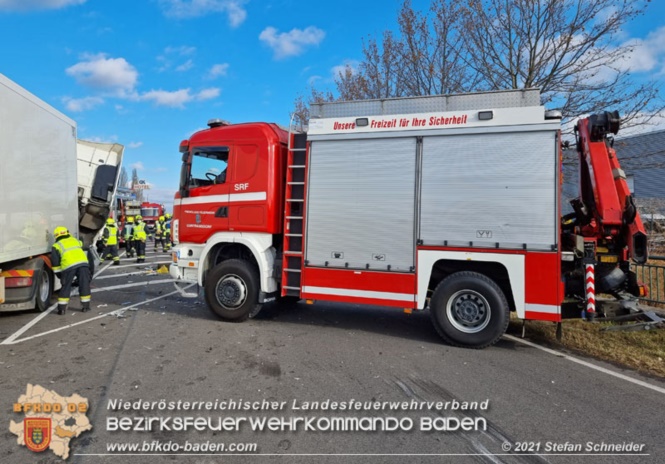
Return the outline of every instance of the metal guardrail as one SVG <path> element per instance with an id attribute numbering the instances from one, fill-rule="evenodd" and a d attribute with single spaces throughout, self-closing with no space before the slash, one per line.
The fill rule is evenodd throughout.
<path id="1" fill-rule="evenodd" d="M 665 304 L 665 256 L 650 256 L 648 263 L 640 265 L 633 265 L 638 279 L 648 286 L 649 290 L 649 296 L 640 300 L 650 303 Z"/>

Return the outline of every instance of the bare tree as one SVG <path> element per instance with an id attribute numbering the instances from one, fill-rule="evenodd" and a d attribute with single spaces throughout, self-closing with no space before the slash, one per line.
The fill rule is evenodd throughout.
<path id="1" fill-rule="evenodd" d="M 324 93 L 311 88 L 311 94 L 307 102 L 302 94 L 297 97 L 294 104 L 294 109 L 290 116 L 292 126 L 297 130 L 304 130 L 308 123 L 310 115 L 309 104 L 335 100 L 334 96 L 329 92 Z"/>
<path id="2" fill-rule="evenodd" d="M 469 58 L 468 65 L 482 77 L 480 88 L 488 90 L 507 89 L 540 88 L 544 105 L 561 109 L 565 121 L 585 114 L 620 107 L 623 118 L 622 124 L 625 128 L 638 117 L 641 123 L 663 109 L 662 99 L 658 97 L 658 86 L 656 82 L 636 84 L 625 67 L 634 47 L 630 45 L 617 45 L 617 37 L 623 26 L 645 12 L 648 1 L 619 0 L 471 0 L 463 9 L 465 29 L 470 33 L 463 35 Z"/>
<path id="3" fill-rule="evenodd" d="M 624 127 L 647 122 L 665 108 L 657 81 L 636 84 L 626 67 L 634 46 L 618 44 L 623 27 L 647 11 L 649 0 L 470 0 L 463 2 L 456 0 L 432 0 L 426 13 L 414 11 L 410 0 L 405 0 L 397 18 L 397 32 L 384 31 L 381 42 L 371 37 L 363 41 L 362 51 L 363 59 L 356 70 L 348 68 L 336 77 L 337 99 L 348 100 L 457 93 L 471 91 L 540 88 L 543 101 L 550 109 L 561 109 L 565 123 L 581 115 L 605 110 L 620 109 Z"/>

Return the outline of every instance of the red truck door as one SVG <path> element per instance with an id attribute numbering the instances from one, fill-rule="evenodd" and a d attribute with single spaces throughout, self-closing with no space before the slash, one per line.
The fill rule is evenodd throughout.
<path id="1" fill-rule="evenodd" d="M 228 231 L 229 223 L 229 195 L 231 187 L 229 176 L 229 161 L 231 146 L 216 146 L 214 147 L 192 147 L 191 168 L 189 178 L 189 196 L 182 200 L 182 223 L 187 225 L 187 229 L 179 231 L 183 240 L 201 243 L 205 241 L 212 231 Z"/>

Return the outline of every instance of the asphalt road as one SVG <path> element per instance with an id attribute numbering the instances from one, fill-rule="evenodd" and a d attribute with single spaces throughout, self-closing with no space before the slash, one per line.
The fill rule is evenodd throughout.
<path id="1" fill-rule="evenodd" d="M 591 360 L 596 369 L 508 338 L 485 350 L 456 349 L 440 342 L 425 312 L 408 315 L 394 309 L 328 303 L 267 305 L 255 319 L 237 325 L 220 322 L 208 309 L 195 286 L 179 294 L 169 276 L 154 271 L 169 259 L 168 254 L 150 252 L 144 265 L 125 258 L 119 266 L 101 268 L 93 284 L 93 311 L 85 314 L 73 309 L 66 315 L 28 313 L 0 314 L 0 439 L 0 463 L 63 462 L 48 450 L 38 454 L 16 444 L 16 436 L 8 432 L 9 420 L 22 421 L 23 415 L 11 409 L 28 384 L 40 385 L 66 397 L 77 393 L 89 400 L 92 429 L 71 440 L 69 463 L 118 462 L 358 463 L 451 462 L 526 463 L 622 463 L 665 462 L 663 415 L 665 408 L 665 382 Z M 249 410 L 159 410 L 159 402 L 241 403 L 267 400 L 277 407 L 266 411 L 251 403 Z M 164 450 L 167 444 L 256 444 L 256 452 L 197 455 Z M 189 417 L 227 419 L 225 426 L 239 430 L 167 430 L 160 418 Z M 380 410 L 302 410 L 307 402 L 376 403 Z M 141 428 L 135 418 L 156 417 L 152 430 L 112 431 L 113 425 L 124 419 Z M 627 456 L 586 448 L 604 444 L 634 443 L 640 451 Z M 332 419 L 342 417 L 369 430 L 345 431 Z M 430 430 L 430 425 L 453 427 L 465 418 L 468 430 Z M 273 419 L 276 430 L 252 430 L 261 419 Z M 111 452 L 114 444 L 136 444 L 144 449 Z M 137 400 L 155 402 L 155 409 L 131 409 Z M 461 402 L 479 402 L 476 410 L 450 409 Z M 419 410 L 389 406 L 397 402 L 421 406 Z M 128 403 L 131 410 L 113 410 L 110 406 Z M 390 420 L 400 423 L 396 431 L 386 431 Z M 435 409 L 438 401 L 449 409 Z M 619 378 L 602 369 L 628 377 Z M 80 307 L 77 297 L 71 306 Z"/>

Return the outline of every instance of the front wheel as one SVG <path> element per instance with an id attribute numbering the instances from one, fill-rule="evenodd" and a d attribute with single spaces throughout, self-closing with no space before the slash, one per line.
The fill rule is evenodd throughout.
<path id="1" fill-rule="evenodd" d="M 430 313 L 435 328 L 444 341 L 453 345 L 472 348 L 484 348 L 497 342 L 507 329 L 509 318 L 509 309 L 507 301 L 501 289 L 495 282 L 484 275 L 474 272 L 464 271 L 452 274 L 442 281 L 436 288 L 430 302 Z"/>
<path id="2" fill-rule="evenodd" d="M 259 289 L 259 273 L 255 266 L 247 261 L 236 259 L 231 259 L 223 262 L 211 270 L 207 276 L 204 289 L 206 302 L 211 310 L 222 319 L 229 322 L 241 322 L 256 315 L 262 306 L 258 303 Z"/>

